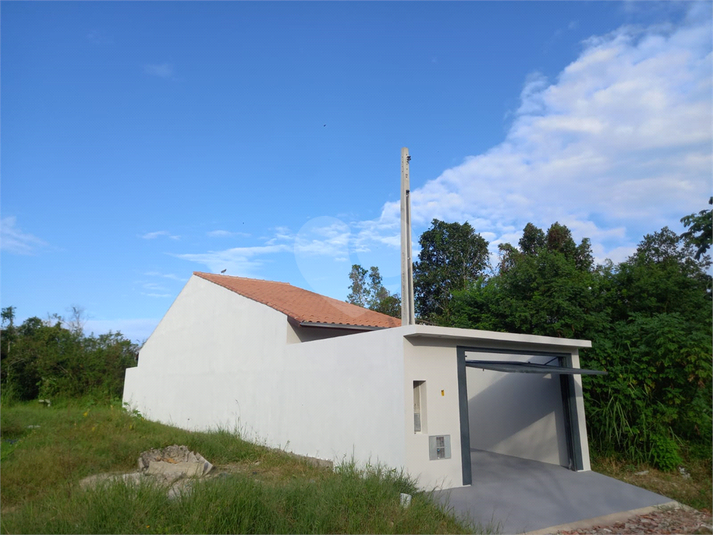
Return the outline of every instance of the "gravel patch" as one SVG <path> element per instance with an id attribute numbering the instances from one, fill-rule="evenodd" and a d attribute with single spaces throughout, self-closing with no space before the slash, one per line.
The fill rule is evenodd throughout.
<path id="1" fill-rule="evenodd" d="M 553 533 L 559 535 L 606 535 L 619 534 L 623 535 L 644 534 L 713 534 L 711 515 L 708 511 L 700 511 L 684 506 L 664 508 L 644 514 L 634 516 L 626 520 L 606 525 L 596 525 L 589 528 L 582 528 L 566 531 L 561 530 Z"/>

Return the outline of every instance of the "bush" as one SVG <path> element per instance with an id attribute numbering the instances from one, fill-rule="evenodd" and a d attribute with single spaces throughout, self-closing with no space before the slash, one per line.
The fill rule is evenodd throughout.
<path id="1" fill-rule="evenodd" d="M 61 318 L 57 317 L 54 324 L 32 317 L 16 328 L 11 322 L 2 331 L 2 376 L 3 402 L 30 400 L 40 398 L 69 398 L 90 396 L 105 401 L 122 396 L 125 368 L 137 365 L 138 346 L 123 337 L 121 333 L 85 336 L 80 329 L 71 330 L 64 327 Z"/>

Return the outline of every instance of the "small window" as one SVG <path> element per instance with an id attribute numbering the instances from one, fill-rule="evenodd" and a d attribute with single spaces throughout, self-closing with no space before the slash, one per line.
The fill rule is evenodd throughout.
<path id="1" fill-rule="evenodd" d="M 413 381 L 413 394 L 414 416 L 414 433 L 421 433 L 425 431 L 425 381 Z"/>

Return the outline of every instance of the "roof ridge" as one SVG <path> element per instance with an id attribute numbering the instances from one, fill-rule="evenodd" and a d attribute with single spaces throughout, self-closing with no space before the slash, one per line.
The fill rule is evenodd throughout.
<path id="1" fill-rule="evenodd" d="M 282 284 L 292 286 L 291 284 L 287 282 L 275 281 L 264 279 L 253 278 L 236 276 L 228 275 L 217 273 L 211 273 L 194 271 L 193 274 L 199 276 L 203 275 L 207 275 L 219 277 L 226 277 L 232 279 L 248 280 L 252 281 L 265 282 L 276 284 Z"/>

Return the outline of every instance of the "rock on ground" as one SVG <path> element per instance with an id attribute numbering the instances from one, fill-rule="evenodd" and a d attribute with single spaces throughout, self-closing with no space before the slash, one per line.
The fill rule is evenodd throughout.
<path id="1" fill-rule="evenodd" d="M 184 445 L 173 445 L 162 449 L 154 449 L 142 452 L 138 460 L 138 471 L 125 474 L 99 474 L 90 476 L 80 481 L 80 487 L 84 489 L 94 488 L 101 483 L 122 480 L 127 483 L 136 484 L 143 480 L 151 481 L 168 486 L 168 497 L 173 498 L 183 493 L 190 492 L 191 481 L 185 478 L 204 478 L 213 470 L 213 465 L 198 453 L 192 452 Z"/>

